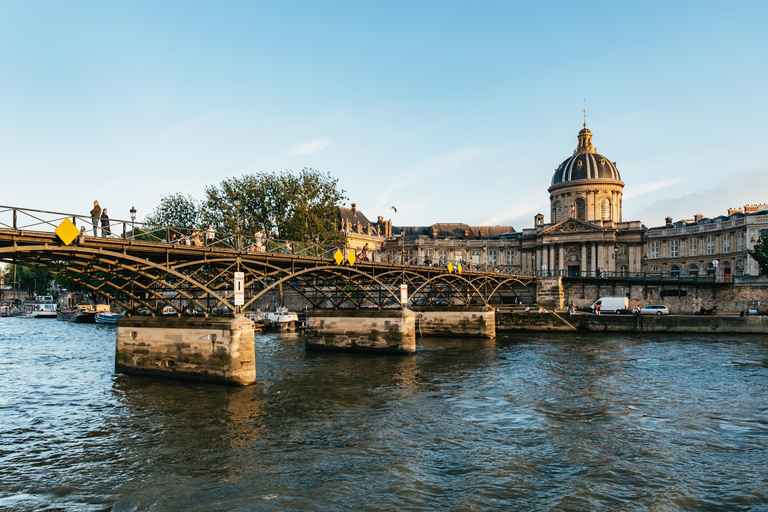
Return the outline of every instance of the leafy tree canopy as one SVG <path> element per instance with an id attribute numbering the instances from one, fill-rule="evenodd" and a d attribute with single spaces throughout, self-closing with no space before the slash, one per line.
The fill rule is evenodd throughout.
<path id="1" fill-rule="evenodd" d="M 202 227 L 202 204 L 191 196 L 180 193 L 166 195 L 162 197 L 160 205 L 155 208 L 150 214 L 145 217 L 145 222 L 165 226 L 172 226 L 191 229 Z"/>
<path id="2" fill-rule="evenodd" d="M 747 249 L 747 253 L 758 263 L 760 270 L 760 274 L 764 275 L 768 275 L 768 237 L 761 237 L 754 246 L 753 249 Z"/>
<path id="3" fill-rule="evenodd" d="M 239 213 L 241 233 L 251 237 L 257 230 L 271 231 L 275 237 L 298 241 L 309 239 L 324 242 L 336 241 L 341 235 L 337 227 L 336 206 L 346 200 L 343 190 L 338 190 L 338 179 L 309 168 L 305 168 L 297 174 L 287 170 L 281 173 L 260 173 L 225 179 L 220 185 L 206 187 L 206 198 L 203 204 L 202 218 L 205 225 L 212 224 L 215 230 L 234 233 L 236 229 L 237 213 L 234 203 L 235 196 L 240 195 L 241 205 Z"/>
<path id="4" fill-rule="evenodd" d="M 30 293 L 40 295 L 44 294 L 48 291 L 53 280 L 53 275 L 46 271 L 38 269 L 29 268 L 18 265 L 9 264 L 5 266 L 2 280 L 5 286 L 13 288 L 15 283 L 15 289 L 21 291 L 26 291 Z"/>

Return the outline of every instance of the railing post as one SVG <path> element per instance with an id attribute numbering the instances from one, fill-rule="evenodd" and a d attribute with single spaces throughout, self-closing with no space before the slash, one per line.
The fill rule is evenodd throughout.
<path id="1" fill-rule="evenodd" d="M 123 224 L 122 238 L 125 239 L 126 239 L 126 222 L 121 223 Z"/>
<path id="2" fill-rule="evenodd" d="M 15 207 L 13 210 L 13 230 L 17 230 L 17 210 Z"/>

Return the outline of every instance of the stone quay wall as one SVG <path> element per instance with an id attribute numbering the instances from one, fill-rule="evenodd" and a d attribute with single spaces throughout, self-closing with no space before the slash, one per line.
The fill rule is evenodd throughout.
<path id="1" fill-rule="evenodd" d="M 655 283 L 636 283 L 618 280 L 590 280 L 553 278 L 544 280 L 538 285 L 537 302 L 549 309 L 562 309 L 572 302 L 580 309 L 586 309 L 600 297 L 628 297 L 630 309 L 651 304 L 662 304 L 668 306 L 671 314 L 687 314 L 699 312 L 701 308 L 708 309 L 716 308 L 718 314 L 738 314 L 756 306 L 761 313 L 768 312 L 768 278 L 762 276 L 758 278 L 744 279 L 736 279 L 734 283 L 679 282 Z"/>
<path id="2" fill-rule="evenodd" d="M 530 312 L 511 312 L 507 313 L 496 312 L 496 331 L 501 332 L 532 331 L 568 331 L 591 332 L 624 332 L 647 333 L 655 332 L 696 333 L 719 333 L 768 334 L 768 316 L 712 316 L 690 315 L 626 315 L 606 314 L 598 315 L 578 313 L 574 315 Z"/>

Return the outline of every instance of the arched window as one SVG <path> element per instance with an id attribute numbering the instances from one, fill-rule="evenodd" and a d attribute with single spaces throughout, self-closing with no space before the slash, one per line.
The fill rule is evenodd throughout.
<path id="1" fill-rule="evenodd" d="M 580 220 L 586 220 L 586 204 L 583 198 L 577 198 L 574 202 L 574 216 Z"/>
<path id="2" fill-rule="evenodd" d="M 680 267 L 676 265 L 674 265 L 670 267 L 670 276 L 673 277 L 679 277 L 680 275 Z"/>
<path id="3" fill-rule="evenodd" d="M 710 262 L 707 266 L 706 273 L 707 271 L 707 276 L 712 277 L 716 275 L 716 268 L 714 263 Z"/>
<path id="4" fill-rule="evenodd" d="M 560 222 L 562 219 L 562 206 L 560 202 L 558 201 L 559 202 L 555 202 L 553 209 L 553 222 L 556 223 Z"/>
<path id="5" fill-rule="evenodd" d="M 660 274 L 661 272 L 661 271 L 660 267 L 656 266 L 654 266 L 650 268 L 650 273 L 653 274 Z"/>
<path id="6" fill-rule="evenodd" d="M 609 199 L 605 198 L 600 202 L 601 214 L 601 220 L 611 220 L 611 204 Z"/>
<path id="7" fill-rule="evenodd" d="M 689 276 L 695 277 L 698 276 L 699 272 L 699 268 L 697 265 L 693 264 L 689 267 Z"/>

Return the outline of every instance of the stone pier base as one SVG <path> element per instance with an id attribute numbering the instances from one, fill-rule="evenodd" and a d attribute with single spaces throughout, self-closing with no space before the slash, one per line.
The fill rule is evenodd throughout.
<path id="1" fill-rule="evenodd" d="M 313 310 L 307 319 L 306 340 L 306 349 L 313 350 L 371 351 L 410 354 L 416 351 L 415 332 L 415 318 L 412 311 L 405 309 L 366 309 L 362 310 Z"/>
<path id="2" fill-rule="evenodd" d="M 495 311 L 494 307 L 478 306 L 470 306 L 466 307 L 443 307 L 413 308 L 416 319 L 416 332 L 418 336 L 431 337 L 470 337 L 495 338 L 496 334 L 495 321 Z"/>
<path id="3" fill-rule="evenodd" d="M 238 385 L 246 385 L 255 382 L 254 323 L 244 316 L 240 315 L 233 318 L 170 317 L 128 316 L 118 322 L 115 370 L 120 373 L 150 375 Z"/>

